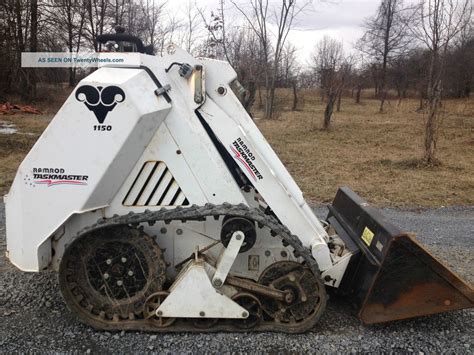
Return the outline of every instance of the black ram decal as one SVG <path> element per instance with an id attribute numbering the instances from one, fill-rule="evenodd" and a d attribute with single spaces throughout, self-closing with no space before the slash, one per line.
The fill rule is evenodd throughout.
<path id="1" fill-rule="evenodd" d="M 83 102 L 89 110 L 93 111 L 99 123 L 102 124 L 106 118 L 107 114 L 113 110 L 117 104 L 123 102 L 125 99 L 125 94 L 123 90 L 116 86 L 111 86 L 105 87 L 100 86 L 96 87 L 89 85 L 83 85 L 77 89 L 75 96 L 78 101 Z"/>

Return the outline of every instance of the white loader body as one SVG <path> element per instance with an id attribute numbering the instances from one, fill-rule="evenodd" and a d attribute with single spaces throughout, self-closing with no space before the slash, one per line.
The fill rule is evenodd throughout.
<path id="1" fill-rule="evenodd" d="M 253 196 L 248 196 L 239 189 L 194 111 L 198 110 L 218 139 L 232 156 L 279 219 L 312 250 L 321 270 L 328 270 L 333 266 L 326 243 L 327 234 L 307 204 L 299 188 L 241 105 L 229 86 L 236 77 L 236 73 L 227 62 L 207 59 L 197 60 L 178 48 L 174 54 L 159 58 L 140 54 L 141 64 L 149 68 L 162 85 L 170 85 L 170 103 L 162 96 L 155 96 L 156 85 L 146 71 L 139 68 L 102 67 L 80 82 L 78 89 L 84 85 L 108 87 L 113 85 L 122 89 L 126 97 L 107 113 L 103 126 L 99 124 L 93 112 L 72 93 L 21 165 L 11 189 L 5 199 L 7 204 L 7 222 L 8 254 L 11 261 L 23 271 L 36 271 L 48 267 L 51 261 L 51 238 L 55 233 L 73 234 L 78 231 L 64 230 L 68 222 L 87 212 L 93 212 L 99 217 L 167 206 L 166 201 L 154 206 L 141 203 L 131 206 L 123 203 L 123 199 L 146 161 L 160 161 L 164 163 L 189 203 L 200 205 L 210 203 L 253 204 Z M 173 61 L 204 66 L 206 99 L 203 104 L 196 104 L 193 99 L 193 78 L 184 79 L 177 74 L 177 68 L 164 72 Z M 225 95 L 219 95 L 218 87 L 225 87 Z"/>
<path id="2" fill-rule="evenodd" d="M 226 62 L 209 59 L 196 59 L 180 49 L 169 47 L 166 55 L 159 57 L 139 53 L 139 66 L 104 65 L 80 82 L 21 164 L 9 193 L 5 196 L 6 210 L 7 254 L 11 262 L 23 271 L 58 270 L 60 288 L 67 305 L 83 322 L 99 329 L 119 330 L 192 331 L 203 329 L 229 331 L 246 330 L 298 332 L 310 329 L 323 313 L 326 302 L 325 284 L 351 296 L 361 306 L 360 317 L 365 323 L 375 323 L 469 307 L 473 304 L 473 291 L 432 257 L 410 236 L 389 223 L 383 216 L 348 188 L 339 189 L 324 226 L 309 207 L 297 185 L 241 104 L 237 96 L 241 87 L 231 66 Z M 103 41 L 133 42 L 142 53 L 146 52 L 140 40 L 131 35 L 102 35 Z M 399 277 L 393 271 L 408 270 Z"/>

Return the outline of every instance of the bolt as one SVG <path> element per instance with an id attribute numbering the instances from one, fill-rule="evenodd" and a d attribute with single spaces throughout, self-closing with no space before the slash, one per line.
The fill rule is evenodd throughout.
<path id="1" fill-rule="evenodd" d="M 236 235 L 236 240 L 241 240 L 242 236 L 239 234 Z"/>
<path id="2" fill-rule="evenodd" d="M 178 235 L 182 235 L 183 234 L 183 230 L 181 229 L 177 229 L 176 232 Z"/>
<path id="3" fill-rule="evenodd" d="M 122 263 L 124 263 L 128 260 L 124 257 L 121 258 Z"/>
<path id="4" fill-rule="evenodd" d="M 215 287 L 219 287 L 222 286 L 222 280 L 218 278 L 217 278 L 213 280 L 213 284 Z"/>
<path id="5" fill-rule="evenodd" d="M 160 229 L 160 231 L 163 235 L 164 234 L 167 232 L 167 229 L 163 227 L 163 228 Z"/>
<path id="6" fill-rule="evenodd" d="M 119 280 L 118 279 L 117 284 L 118 286 L 122 286 L 123 285 L 123 281 Z"/>
<path id="7" fill-rule="evenodd" d="M 290 282 L 295 282 L 296 280 L 295 276 L 292 274 L 290 274 L 289 277 Z"/>
<path id="8" fill-rule="evenodd" d="M 103 275 L 104 279 L 107 279 L 111 276 L 107 273 L 106 273 Z"/>
<path id="9" fill-rule="evenodd" d="M 221 95 L 225 95 L 227 90 L 226 89 L 225 87 L 221 86 L 219 88 L 218 86 L 217 92 Z"/>
<path id="10" fill-rule="evenodd" d="M 205 312 L 203 311 L 202 311 L 198 314 L 202 317 L 206 316 L 205 315 Z"/>
<path id="11" fill-rule="evenodd" d="M 304 302 L 308 301 L 307 300 L 307 296 L 306 295 L 302 295 L 301 297 L 301 301 Z"/>
<path id="12" fill-rule="evenodd" d="M 132 270 L 129 270 L 128 273 L 129 276 L 133 276 L 133 274 L 134 274 Z"/>
<path id="13" fill-rule="evenodd" d="M 272 253 L 268 250 L 265 251 L 265 256 L 269 257 L 271 254 Z"/>
<path id="14" fill-rule="evenodd" d="M 281 251 L 281 256 L 284 258 L 286 258 L 288 255 L 286 251 Z"/>
<path id="15" fill-rule="evenodd" d="M 160 310 L 159 310 L 156 312 L 157 316 L 162 316 L 163 314 L 164 313 Z"/>
<path id="16" fill-rule="evenodd" d="M 244 311 L 243 313 L 242 311 L 242 317 L 245 318 L 246 318 L 250 315 L 248 313 Z"/>
<path id="17" fill-rule="evenodd" d="M 107 259 L 106 262 L 109 266 L 112 262 L 112 260 L 111 259 Z"/>
<path id="18" fill-rule="evenodd" d="M 449 299 L 446 299 L 444 302 L 445 305 L 448 306 L 452 303 L 451 302 Z"/>

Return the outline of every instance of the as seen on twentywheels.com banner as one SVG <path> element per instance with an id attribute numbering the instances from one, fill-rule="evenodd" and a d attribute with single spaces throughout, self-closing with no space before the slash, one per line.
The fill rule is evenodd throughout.
<path id="1" fill-rule="evenodd" d="M 131 66 L 140 65 L 140 58 L 138 53 L 99 52 L 23 52 L 21 55 L 21 67 L 35 67 L 39 68 L 54 67 L 97 67 L 103 65 L 111 64 Z"/>

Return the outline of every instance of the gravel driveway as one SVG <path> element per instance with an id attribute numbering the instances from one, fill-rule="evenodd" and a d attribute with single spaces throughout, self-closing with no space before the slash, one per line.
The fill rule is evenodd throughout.
<path id="1" fill-rule="evenodd" d="M 354 311 L 343 299 L 333 297 L 329 300 L 327 310 L 320 322 L 311 332 L 299 335 L 288 335 L 276 333 L 265 333 L 171 334 L 165 335 L 130 332 L 113 333 L 96 331 L 77 322 L 66 308 L 59 294 L 55 273 L 36 274 L 22 273 L 11 266 L 4 256 L 5 244 L 4 205 L 0 204 L 0 331 L 0 352 L 53 351 L 71 351 L 99 353 L 160 352 L 223 352 L 279 352 L 286 351 L 309 352 L 412 352 L 421 353 L 444 352 L 460 354 L 474 352 L 474 310 L 467 310 L 374 326 L 362 326 Z M 402 228 L 419 234 L 419 240 L 472 284 L 474 279 L 474 206 L 404 211 L 384 208 L 383 212 Z M 316 208 L 318 215 L 326 214 L 323 208 Z"/>

